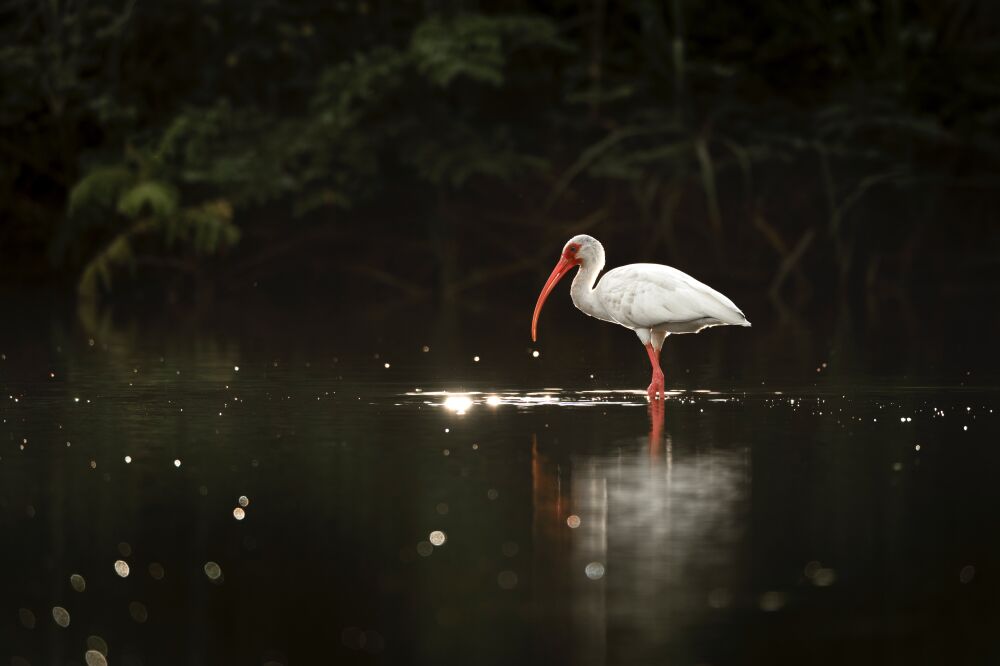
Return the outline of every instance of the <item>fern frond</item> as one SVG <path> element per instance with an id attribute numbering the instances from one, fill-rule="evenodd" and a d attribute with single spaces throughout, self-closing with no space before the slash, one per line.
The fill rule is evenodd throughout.
<path id="1" fill-rule="evenodd" d="M 174 187 L 166 183 L 151 180 L 140 183 L 123 193 L 119 199 L 117 205 L 118 212 L 129 218 L 136 218 L 144 214 L 151 214 L 160 218 L 167 218 L 175 214 L 178 208 L 178 193 Z"/>
<path id="2" fill-rule="evenodd" d="M 78 217 L 82 212 L 97 210 L 108 212 L 113 210 L 122 192 L 134 183 L 135 177 L 129 169 L 123 166 L 98 167 L 91 171 L 73 186 L 69 194 L 67 214 L 71 218 Z"/>
<path id="3" fill-rule="evenodd" d="M 232 221 L 233 210 L 229 201 L 225 199 L 218 199 L 184 211 L 178 220 L 179 235 L 190 242 L 194 251 L 200 254 L 212 254 L 237 243 L 240 237 L 240 230 Z"/>

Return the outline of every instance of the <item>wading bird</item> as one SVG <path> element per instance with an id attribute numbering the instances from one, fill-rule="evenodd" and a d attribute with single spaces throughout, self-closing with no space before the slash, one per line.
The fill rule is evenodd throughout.
<path id="1" fill-rule="evenodd" d="M 663 399 L 664 376 L 658 359 L 665 337 L 672 333 L 696 333 L 707 327 L 723 325 L 751 326 L 743 312 L 727 297 L 683 272 L 668 266 L 656 264 L 632 264 L 609 270 L 595 287 L 598 275 L 605 265 L 605 251 L 600 242 L 588 235 L 578 235 L 569 240 L 564 247 L 559 261 L 546 282 L 537 300 L 532 321 L 532 341 L 537 340 L 537 323 L 544 302 L 559 280 L 575 266 L 581 267 L 571 286 L 571 297 L 575 306 L 586 314 L 601 320 L 619 324 L 636 332 L 647 351 L 652 368 L 652 380 L 647 391 L 650 400 Z"/>

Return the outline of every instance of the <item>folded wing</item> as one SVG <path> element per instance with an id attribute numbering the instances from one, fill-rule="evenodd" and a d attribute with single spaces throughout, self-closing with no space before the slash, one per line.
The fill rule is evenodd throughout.
<path id="1" fill-rule="evenodd" d="M 659 264 L 630 264 L 607 272 L 594 290 L 605 309 L 617 322 L 630 328 L 652 328 L 677 333 L 695 332 L 709 326 L 726 325 L 750 325 L 741 310 L 726 296 L 679 270 Z"/>

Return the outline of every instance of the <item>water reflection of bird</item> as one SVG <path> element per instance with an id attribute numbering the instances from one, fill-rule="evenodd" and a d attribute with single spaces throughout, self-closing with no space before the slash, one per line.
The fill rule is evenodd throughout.
<path id="1" fill-rule="evenodd" d="M 649 444 L 649 451 L 650 459 L 654 461 L 660 457 L 663 442 L 664 406 L 663 401 L 651 401 L 649 408 L 650 423 Z"/>
<path id="2" fill-rule="evenodd" d="M 664 379 L 658 358 L 666 336 L 672 333 L 694 333 L 711 326 L 728 325 L 751 326 L 743 312 L 727 297 L 683 272 L 671 267 L 657 264 L 632 264 L 616 268 L 606 273 L 595 288 L 597 277 L 605 264 L 605 252 L 600 242 L 588 235 L 578 235 L 568 241 L 557 264 L 545 284 L 536 303 L 532 323 L 532 340 L 537 339 L 537 322 L 545 300 L 560 279 L 575 266 L 581 267 L 571 286 L 571 298 L 578 309 L 593 317 L 621 325 L 634 331 L 646 348 L 652 367 L 652 380 L 647 390 L 650 399 L 663 398 Z"/>
<path id="3" fill-rule="evenodd" d="M 582 447 L 577 438 L 555 437 L 549 429 L 540 437 L 531 435 L 532 535 L 531 545 L 533 617 L 544 617 L 550 629 L 538 637 L 539 661 L 588 665 L 651 663 L 708 662 L 684 652 L 705 649 L 691 638 L 703 634 L 708 622 L 720 622 L 718 613 L 747 588 L 746 568 L 740 558 L 746 542 L 746 509 L 750 491 L 749 456 L 716 437 L 714 422 L 695 418 L 678 427 L 663 417 L 666 410 L 682 421 L 689 417 L 681 405 L 655 401 L 649 405 L 649 431 L 597 429 L 597 446 Z M 688 442 L 671 437 L 671 427 L 692 437 Z"/>

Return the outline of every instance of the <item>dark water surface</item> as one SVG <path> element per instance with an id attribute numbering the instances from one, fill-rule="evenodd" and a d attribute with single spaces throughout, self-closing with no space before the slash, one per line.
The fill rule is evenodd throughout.
<path id="1" fill-rule="evenodd" d="M 668 386 L 676 387 L 660 410 L 647 407 L 642 348 L 626 333 L 546 333 L 562 341 L 548 345 L 446 342 L 432 331 L 393 344 L 251 341 L 249 331 L 194 339 L 177 332 L 142 337 L 53 326 L 9 338 L 0 349 L 0 664 L 1000 664 L 1000 394 L 970 359 L 975 355 L 900 351 L 900 343 L 884 340 L 881 353 L 849 351 L 823 339 L 792 351 L 795 334 L 757 325 L 745 337 L 729 330 L 670 340 L 664 357 Z"/>

